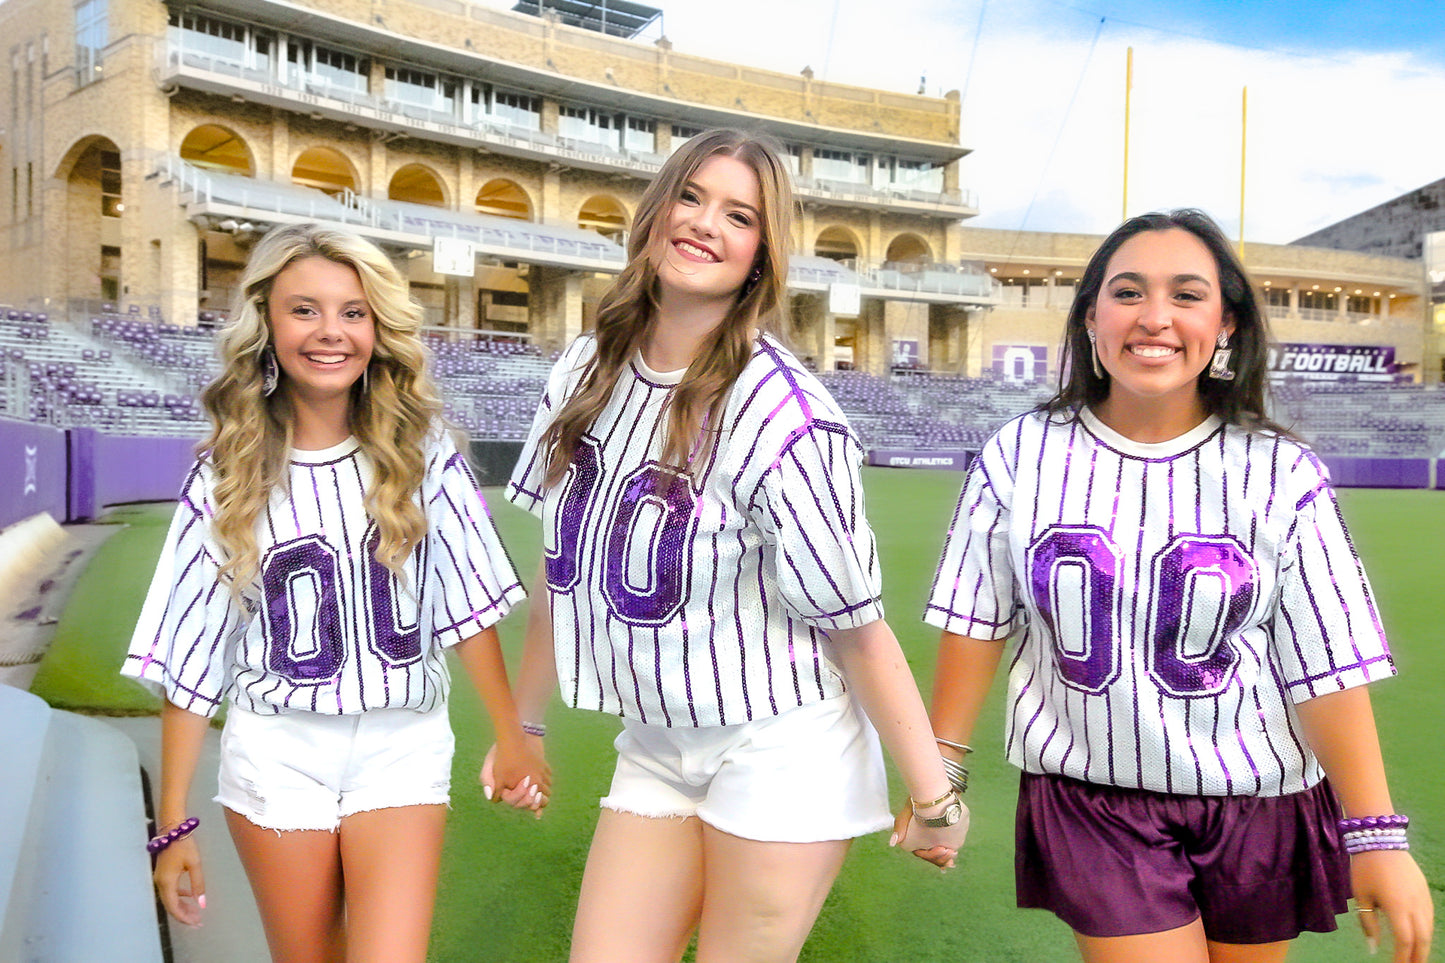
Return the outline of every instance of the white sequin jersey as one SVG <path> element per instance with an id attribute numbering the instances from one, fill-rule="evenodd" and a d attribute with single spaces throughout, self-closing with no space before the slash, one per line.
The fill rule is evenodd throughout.
<path id="1" fill-rule="evenodd" d="M 560 689 L 567 703 L 664 726 L 702 727 L 740 723 L 841 694 L 846 686 L 829 653 L 828 629 L 857 627 L 882 617 L 881 586 L 874 539 L 865 517 L 860 477 L 862 446 L 825 388 L 778 343 L 763 337 L 729 395 L 717 442 L 695 480 L 659 462 L 669 396 L 682 373 L 657 374 L 635 359 L 624 369 L 607 406 L 586 434 L 562 483 L 544 486 L 545 458 L 537 443 L 556 411 L 577 385 L 596 345 L 591 335 L 575 341 L 558 361 L 507 493 L 508 499 L 541 516 Z"/>
<path id="2" fill-rule="evenodd" d="M 1159 444 L 1137 444 L 1112 431 L 1086 410 L 1077 420 L 1031 413 L 1011 421 L 988 442 L 971 471 L 957 507 L 924 620 L 956 634 L 985 640 L 1019 636 L 1010 668 L 1006 741 L 1009 760 L 1029 772 L 1059 774 L 1096 783 L 1193 795 L 1278 795 L 1308 789 L 1324 775 L 1301 734 L 1294 704 L 1393 674 L 1394 668 L 1367 579 L 1346 531 L 1324 467 L 1298 442 L 1209 420 L 1183 437 Z"/>
<path id="3" fill-rule="evenodd" d="M 289 467 L 289 492 L 275 492 L 257 525 L 260 571 L 238 600 L 218 578 L 220 551 L 212 536 L 211 472 L 198 462 L 187 480 L 121 672 L 161 685 L 172 704 L 210 716 L 227 696 L 239 707 L 265 714 L 295 710 L 341 715 L 379 708 L 433 709 L 444 701 L 450 681 L 442 650 L 495 624 L 524 594 L 468 466 L 448 435 L 439 433 L 428 441 L 427 468 L 418 498 L 427 518 L 427 535 L 405 564 L 402 580 L 374 559 L 380 533 L 362 503 L 373 467 L 354 439 L 326 451 L 292 451 Z"/>

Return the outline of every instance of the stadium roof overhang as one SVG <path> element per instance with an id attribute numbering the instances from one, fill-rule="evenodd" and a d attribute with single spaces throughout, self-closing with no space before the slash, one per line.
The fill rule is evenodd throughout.
<path id="1" fill-rule="evenodd" d="M 661 9 L 623 0 L 534 0 L 519 0 L 512 9 L 516 12 L 532 16 L 540 16 L 543 9 L 556 16 L 565 24 L 628 39 L 635 38 L 663 16 Z"/>
<path id="2" fill-rule="evenodd" d="M 602 107 L 610 107 L 697 126 L 760 128 L 785 140 L 847 149 L 904 154 L 942 166 L 968 154 L 969 150 L 955 144 L 813 124 L 744 111 L 693 103 L 587 81 L 566 75 L 492 58 L 480 53 L 400 35 L 381 26 L 363 23 L 283 0 L 203 0 L 197 3 L 175 4 L 189 9 L 209 10 L 223 17 L 240 17 L 278 29 L 315 37 L 374 56 L 383 56 L 550 97 Z"/>

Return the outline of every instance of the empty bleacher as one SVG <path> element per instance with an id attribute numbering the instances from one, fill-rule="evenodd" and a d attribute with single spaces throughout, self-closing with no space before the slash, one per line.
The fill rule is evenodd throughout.
<path id="1" fill-rule="evenodd" d="M 90 305 L 66 322 L 44 311 L 0 305 L 0 416 L 67 427 L 90 427 L 112 434 L 200 436 L 206 428 L 198 394 L 217 371 L 212 315 L 199 325 L 170 325 L 152 309 Z M 977 449 L 1006 420 L 1037 405 L 1051 393 L 1052 385 L 912 372 L 880 377 L 854 371 L 834 371 L 819 376 L 847 414 L 867 448 L 931 450 Z M 1380 458 L 1433 458 L 1445 451 L 1445 389 L 1410 384 L 1285 380 L 1273 384 L 1273 416 L 1326 455 Z M 478 441 L 524 440 L 553 362 L 521 337 L 431 330 L 425 334 L 448 416 Z"/>

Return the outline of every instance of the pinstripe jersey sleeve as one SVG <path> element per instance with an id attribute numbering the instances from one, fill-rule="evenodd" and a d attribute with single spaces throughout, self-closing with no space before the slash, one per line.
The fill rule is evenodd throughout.
<path id="1" fill-rule="evenodd" d="M 187 478 L 121 672 L 156 686 L 173 705 L 201 715 L 214 716 L 227 692 L 232 651 L 248 618 L 219 577 L 219 552 L 210 535 L 211 508 L 207 493 L 207 473 L 197 464 Z"/>
<path id="2" fill-rule="evenodd" d="M 1278 609 L 1273 622 L 1273 643 L 1283 682 L 1291 700 L 1296 703 L 1394 675 L 1395 670 L 1367 576 L 1352 543 L 1324 469 L 1310 454 L 1295 466 L 1303 481 L 1293 488 L 1303 493 L 1282 561 L 1278 587 Z"/>
<path id="3" fill-rule="evenodd" d="M 750 511 L 767 537 L 776 565 L 778 589 L 785 604 L 801 620 L 818 628 L 854 628 L 882 618 L 881 577 L 874 537 L 865 514 L 860 472 L 863 447 L 838 414 L 838 421 L 813 419 L 789 441 L 762 477 Z"/>
<path id="4" fill-rule="evenodd" d="M 988 640 L 1005 639 L 1019 626 L 1019 608 L 1009 548 L 1010 508 L 1013 490 L 1012 459 L 1005 451 L 1005 432 L 993 436 L 971 468 L 956 506 L 924 615 L 924 622 L 961 636 Z"/>
<path id="5" fill-rule="evenodd" d="M 537 517 L 542 517 L 546 468 L 546 453 L 539 448 L 542 435 L 550 425 L 557 411 L 579 382 L 583 371 L 595 348 L 595 338 L 583 335 L 572 342 L 555 364 L 512 476 L 505 489 L 503 497 Z"/>
<path id="6" fill-rule="evenodd" d="M 499 621 L 525 594 L 497 532 L 474 475 L 447 433 L 443 433 L 430 463 L 426 512 L 432 546 L 430 560 L 435 588 L 432 604 L 433 636 L 438 645 L 451 646 L 478 633 Z"/>

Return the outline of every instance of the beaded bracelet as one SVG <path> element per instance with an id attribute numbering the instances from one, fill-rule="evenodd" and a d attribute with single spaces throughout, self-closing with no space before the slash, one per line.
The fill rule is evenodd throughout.
<path id="1" fill-rule="evenodd" d="M 188 836 L 198 828 L 200 821 L 197 817 L 188 817 L 170 831 L 151 838 L 146 845 L 147 852 L 152 855 L 156 855 L 177 841 Z"/>
<path id="2" fill-rule="evenodd" d="M 1390 814 L 1386 815 L 1339 819 L 1338 826 L 1339 830 L 1343 833 L 1366 829 L 1387 828 L 1397 827 L 1403 830 L 1408 827 L 1410 821 L 1408 816 L 1399 814 Z"/>
<path id="3" fill-rule="evenodd" d="M 1389 850 L 1407 851 L 1409 847 L 1407 836 L 1408 816 L 1395 814 L 1377 816 L 1349 818 L 1340 820 L 1338 826 L 1346 852 L 1350 855 L 1368 851 Z"/>
<path id="4" fill-rule="evenodd" d="M 540 737 L 545 737 L 547 732 L 546 724 L 525 721 L 521 721 L 521 728 L 524 734 Z"/>

